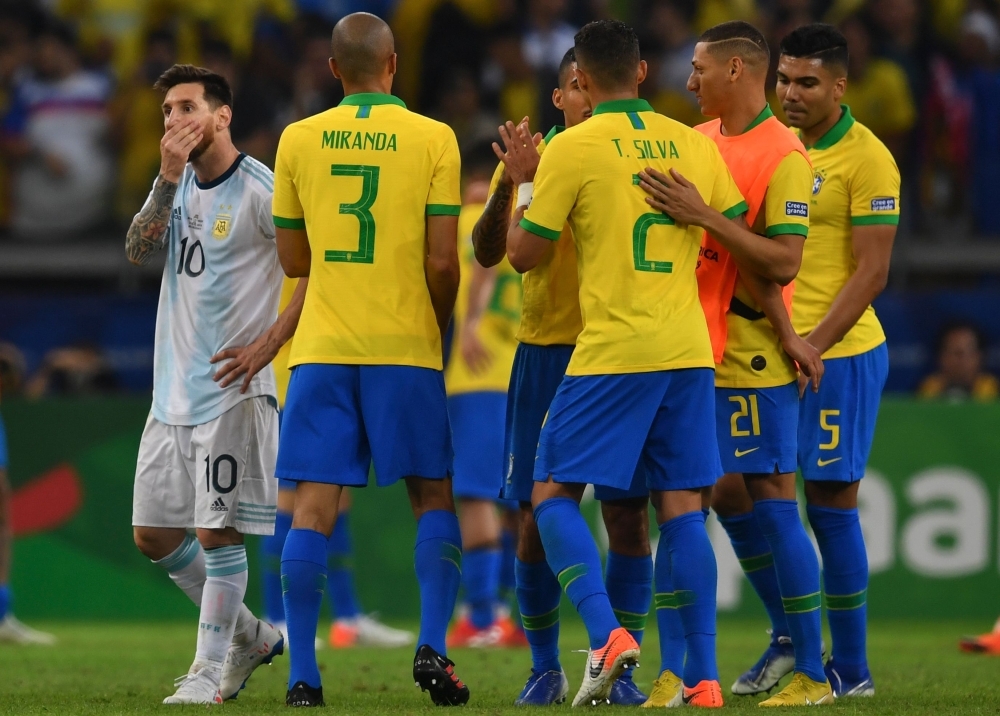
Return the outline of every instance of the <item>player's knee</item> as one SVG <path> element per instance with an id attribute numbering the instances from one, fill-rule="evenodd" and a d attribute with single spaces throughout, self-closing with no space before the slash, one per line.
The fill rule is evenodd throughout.
<path id="1" fill-rule="evenodd" d="M 602 515 L 608 534 L 610 550 L 620 554 L 631 556 L 644 556 L 650 554 L 648 519 L 648 498 L 637 498 L 602 502 Z"/>
<path id="2" fill-rule="evenodd" d="M 823 481 L 805 481 L 805 492 L 807 503 L 812 506 L 839 509 L 856 509 L 858 505 L 858 493 L 860 481 L 851 482 Z"/>
<path id="3" fill-rule="evenodd" d="M 408 477 L 405 481 L 412 508 L 415 518 L 419 520 L 425 512 L 437 510 L 456 512 L 454 499 L 452 491 L 452 479 L 448 477 L 443 479 L 433 479 L 414 477 Z"/>
<path id="4" fill-rule="evenodd" d="M 753 510 L 753 502 L 744 483 L 742 475 L 734 474 L 726 474 L 717 482 L 712 491 L 711 507 L 719 517 L 724 518 L 745 514 Z"/>
<path id="5" fill-rule="evenodd" d="M 200 528 L 196 530 L 197 538 L 203 549 L 208 550 L 224 547 L 239 545 L 243 544 L 243 536 L 233 526 L 220 529 L 204 529 Z"/>
<path id="6" fill-rule="evenodd" d="M 141 527 L 133 527 L 133 533 L 134 543 L 142 554 L 153 561 L 159 560 L 167 556 L 184 540 L 182 536 L 178 541 L 173 534 L 164 534 L 163 530 L 157 528 Z M 172 544 L 175 540 L 179 544 Z"/>

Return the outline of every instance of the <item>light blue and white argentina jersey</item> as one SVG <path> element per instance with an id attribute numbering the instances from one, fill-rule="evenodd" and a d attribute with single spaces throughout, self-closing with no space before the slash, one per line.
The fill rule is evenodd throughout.
<path id="1" fill-rule="evenodd" d="M 275 322 L 283 273 L 278 262 L 272 214 L 273 174 L 266 166 L 242 153 L 233 166 L 217 179 L 207 184 L 199 183 L 189 163 L 179 182 L 166 237 L 168 256 L 161 286 L 156 323 L 152 415 L 160 422 L 172 425 L 198 425 L 211 421 L 245 399 L 261 395 L 277 397 L 273 368 L 269 365 L 254 377 L 246 393 L 240 394 L 241 379 L 222 389 L 211 377 L 223 364 L 210 364 L 210 358 L 223 349 L 250 344 Z"/>

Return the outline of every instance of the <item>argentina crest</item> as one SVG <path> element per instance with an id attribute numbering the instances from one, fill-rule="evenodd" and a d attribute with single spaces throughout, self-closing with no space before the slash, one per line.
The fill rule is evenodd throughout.
<path id="1" fill-rule="evenodd" d="M 213 222 L 212 234 L 215 239 L 220 241 L 226 239 L 231 231 L 232 221 L 232 217 L 229 211 L 231 211 L 231 206 L 224 205 L 220 205 L 220 211 L 216 216 Z"/>

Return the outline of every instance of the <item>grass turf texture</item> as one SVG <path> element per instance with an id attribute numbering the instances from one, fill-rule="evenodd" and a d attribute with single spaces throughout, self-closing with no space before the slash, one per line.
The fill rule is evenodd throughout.
<path id="1" fill-rule="evenodd" d="M 204 711 L 205 707 L 162 706 L 162 699 L 172 693 L 172 680 L 186 670 L 194 651 L 195 625 L 182 623 L 36 624 L 61 638 L 56 647 L 18 647 L 0 644 L 0 714 L 136 714 Z M 882 622 L 871 625 L 870 656 L 878 693 L 874 699 L 846 700 L 829 707 L 831 712 L 869 714 L 996 714 L 1000 709 L 1000 681 L 996 677 L 999 661 L 986 657 L 959 654 L 955 643 L 960 635 L 980 631 L 989 625 L 964 622 Z M 406 714 L 436 710 L 410 679 L 412 656 L 410 649 L 320 651 L 327 709 L 354 714 Z M 458 674 L 471 686 L 472 698 L 466 711 L 490 715 L 526 713 L 511 706 L 529 671 L 528 651 L 518 650 L 454 650 Z M 719 660 L 727 710 L 756 711 L 761 697 L 733 697 L 727 690 L 738 674 L 756 660 L 767 641 L 763 623 L 721 619 L 719 626 Z M 221 707 L 229 714 L 289 713 L 283 705 L 288 669 L 287 655 L 276 660 L 276 666 L 259 668 L 238 700 Z M 572 651 L 587 646 L 583 631 L 576 619 L 564 622 L 561 655 L 571 683 L 570 698 L 578 688 L 585 657 Z M 647 692 L 659 666 L 653 619 L 643 647 L 644 656 L 635 680 Z"/>

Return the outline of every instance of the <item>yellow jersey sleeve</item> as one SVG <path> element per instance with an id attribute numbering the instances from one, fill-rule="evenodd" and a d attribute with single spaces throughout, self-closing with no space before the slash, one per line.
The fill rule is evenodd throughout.
<path id="1" fill-rule="evenodd" d="M 558 241 L 579 193 L 580 185 L 579 157 L 573 154 L 567 141 L 557 141 L 548 145 L 543 153 L 535 176 L 533 197 L 529 206 L 520 222 L 520 227 L 536 235 L 551 241 Z"/>
<path id="2" fill-rule="evenodd" d="M 459 149 L 455 134 L 449 127 L 442 125 L 441 154 L 434 169 L 428 194 L 426 212 L 428 216 L 440 215 L 459 216 L 461 212 L 461 204 L 460 183 L 461 165 Z"/>
<path id="3" fill-rule="evenodd" d="M 888 149 L 880 142 L 871 142 L 862 161 L 858 161 L 852 168 L 847 187 L 850 199 L 851 226 L 879 225 L 899 225 L 900 197 L 900 174 L 895 161 Z"/>
<path id="4" fill-rule="evenodd" d="M 279 228 L 294 229 L 305 229 L 304 212 L 293 179 L 292 172 L 289 163 L 292 152 L 288 145 L 288 132 L 282 134 L 275 161 L 274 184 L 274 191 L 272 203 L 272 211 L 275 226 Z"/>
<path id="5" fill-rule="evenodd" d="M 809 205 L 813 178 L 811 166 L 806 158 L 796 150 L 784 157 L 774 171 L 769 181 L 765 201 L 765 235 L 770 238 L 779 235 L 793 234 L 807 237 L 809 229 Z"/>
<path id="6" fill-rule="evenodd" d="M 714 176 L 715 178 L 710 197 L 706 197 L 706 203 L 728 218 L 733 219 L 748 211 L 748 206 L 737 186 L 718 148 L 713 141 L 706 137 L 704 143 L 707 151 L 710 155 L 715 166 Z"/>
<path id="7" fill-rule="evenodd" d="M 504 162 L 499 162 L 491 179 L 489 190 L 489 197 L 492 197 L 499 185 L 500 179 L 503 174 L 505 167 Z"/>

